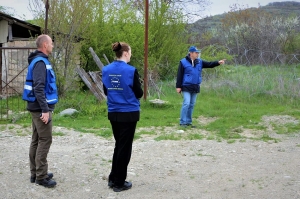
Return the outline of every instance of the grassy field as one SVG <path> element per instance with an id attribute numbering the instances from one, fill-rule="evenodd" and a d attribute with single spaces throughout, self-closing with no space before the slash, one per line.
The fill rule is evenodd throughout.
<path id="1" fill-rule="evenodd" d="M 287 134 L 300 133 L 300 124 L 296 121 L 300 121 L 300 71 L 299 66 L 281 67 L 260 67 L 262 66 L 242 67 L 225 66 L 214 69 L 205 69 L 203 75 L 203 82 L 201 85 L 201 92 L 198 96 L 193 116 L 194 120 L 193 123 L 198 126 L 194 133 L 191 129 L 187 135 L 175 133 L 179 130 L 184 130 L 179 127 L 179 115 L 181 107 L 182 99 L 181 95 L 177 94 L 175 90 L 175 81 L 165 81 L 159 85 L 162 91 L 159 95 L 149 88 L 147 100 L 141 99 L 141 117 L 137 127 L 152 130 L 142 130 L 136 133 L 136 139 L 140 138 L 143 134 L 150 134 L 156 137 L 156 140 L 167 139 L 207 139 L 228 140 L 243 139 L 241 132 L 245 129 L 251 129 L 254 131 L 266 131 L 266 126 L 261 124 L 262 116 L 291 116 L 296 122 L 288 123 L 283 126 L 272 124 L 276 133 Z M 100 136 L 107 137 L 111 137 L 112 133 L 109 122 L 107 118 L 107 112 L 106 101 L 98 102 L 94 96 L 89 92 L 70 92 L 58 103 L 53 117 L 54 125 L 74 129 L 83 132 L 95 133 Z M 60 116 L 59 113 L 68 108 L 73 108 L 80 111 L 72 116 Z M 168 102 L 162 106 L 156 106 L 151 104 L 149 100 L 159 98 Z M 30 125 L 30 117 L 27 115 L 19 119 L 17 123 L 24 125 Z M 167 128 L 173 129 L 174 133 L 158 133 L 158 128 L 160 132 Z M 263 134 L 259 139 L 267 140 L 270 139 L 267 134 Z M 203 125 L 201 117 L 211 121 Z M 200 131 L 211 132 L 209 135 L 202 135 Z"/>

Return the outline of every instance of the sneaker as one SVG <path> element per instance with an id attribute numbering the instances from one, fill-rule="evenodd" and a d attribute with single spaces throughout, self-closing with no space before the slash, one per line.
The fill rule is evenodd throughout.
<path id="1" fill-rule="evenodd" d="M 109 181 L 108 184 L 109 188 L 113 188 L 114 186 L 114 182 L 113 181 Z"/>
<path id="2" fill-rule="evenodd" d="M 50 188 L 54 187 L 57 183 L 53 180 L 48 178 L 47 178 L 40 180 L 36 180 L 36 184 L 41 185 L 45 187 Z"/>
<path id="3" fill-rule="evenodd" d="M 125 181 L 123 186 L 114 186 L 113 189 L 114 192 L 119 192 L 130 189 L 132 187 L 132 183 L 130 182 Z"/>
<path id="4" fill-rule="evenodd" d="M 186 128 L 188 125 L 184 124 L 180 124 L 180 127 Z"/>
<path id="5" fill-rule="evenodd" d="M 36 176 L 31 176 L 30 178 L 30 182 L 33 183 L 36 181 Z M 53 177 L 53 173 L 47 173 L 48 177 L 48 179 L 52 179 Z"/>

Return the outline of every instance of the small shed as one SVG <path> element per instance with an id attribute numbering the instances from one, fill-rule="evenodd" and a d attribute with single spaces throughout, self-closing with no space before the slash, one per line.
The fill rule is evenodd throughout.
<path id="1" fill-rule="evenodd" d="M 42 33 L 40 27 L 19 19 L 13 17 L 4 13 L 0 12 L 0 82 L 1 80 L 0 88 L 0 92 L 1 98 L 9 96 L 21 94 L 23 90 L 24 82 L 27 71 L 27 67 L 28 63 L 27 59 L 29 54 L 36 48 L 35 45 L 34 38 Z"/>

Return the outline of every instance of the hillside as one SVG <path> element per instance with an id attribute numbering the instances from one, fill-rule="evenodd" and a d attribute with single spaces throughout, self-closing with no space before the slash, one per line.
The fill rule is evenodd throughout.
<path id="1" fill-rule="evenodd" d="M 261 6 L 260 9 L 261 9 L 272 14 L 279 16 L 287 17 L 292 15 L 296 15 L 300 17 L 300 2 L 290 1 L 286 1 L 288 2 L 272 2 L 265 6 Z M 216 15 L 204 18 L 199 20 L 192 24 L 187 25 L 190 32 L 197 32 L 200 34 L 204 31 L 218 26 L 221 25 L 221 20 L 226 16 L 226 12 L 225 14 Z M 247 8 L 250 9 L 254 9 L 252 8 Z"/>

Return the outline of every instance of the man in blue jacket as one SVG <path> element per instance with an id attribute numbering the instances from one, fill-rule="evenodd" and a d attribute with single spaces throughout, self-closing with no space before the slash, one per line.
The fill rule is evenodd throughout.
<path id="1" fill-rule="evenodd" d="M 52 141 L 52 120 L 51 122 L 52 113 L 58 100 L 55 75 L 47 56 L 52 52 L 53 46 L 52 39 L 47 35 L 40 35 L 36 40 L 37 50 L 31 53 L 28 58 L 29 66 L 23 93 L 23 100 L 27 101 L 27 110 L 30 111 L 32 118 L 32 126 L 33 130 L 29 153 L 29 158 L 31 177 L 29 182 L 34 183 L 47 187 L 53 187 L 57 184 L 52 178 L 54 173 L 48 173 L 47 155 L 49 151 Z"/>
<path id="2" fill-rule="evenodd" d="M 177 76 L 176 89 L 177 93 L 182 93 L 183 97 L 183 101 L 180 116 L 180 126 L 185 127 L 190 126 L 194 128 L 195 127 L 192 123 L 192 115 L 197 96 L 200 91 L 200 86 L 202 79 L 201 74 L 203 68 L 213 68 L 220 65 L 225 63 L 225 59 L 218 61 L 208 62 L 199 58 L 200 49 L 199 51 L 195 46 L 190 46 L 188 55 L 180 61 L 178 69 Z"/>

